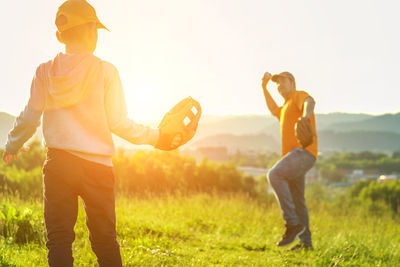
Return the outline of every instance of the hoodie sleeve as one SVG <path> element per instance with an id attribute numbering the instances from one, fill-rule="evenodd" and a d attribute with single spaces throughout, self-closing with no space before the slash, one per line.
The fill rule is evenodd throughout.
<path id="1" fill-rule="evenodd" d="M 44 86 L 42 77 L 41 73 L 43 69 L 41 64 L 37 69 L 31 85 L 30 98 L 28 103 L 20 114 L 16 119 L 14 123 L 13 129 L 9 133 L 7 142 L 5 148 L 6 152 L 10 154 L 17 154 L 19 150 L 27 140 L 31 138 L 35 133 L 37 128 L 41 123 L 41 116 L 45 105 Z"/>
<path id="2" fill-rule="evenodd" d="M 119 74 L 116 68 L 108 62 L 105 65 L 105 107 L 108 122 L 111 132 L 128 141 L 134 144 L 148 144 L 153 146 L 157 143 L 159 135 L 159 130 L 136 123 L 128 118 L 126 104 L 122 85 Z"/>

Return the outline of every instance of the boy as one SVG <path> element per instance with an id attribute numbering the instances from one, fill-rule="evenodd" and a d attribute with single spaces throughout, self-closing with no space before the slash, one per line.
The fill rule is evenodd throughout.
<path id="1" fill-rule="evenodd" d="M 47 234 L 48 262 L 50 266 L 73 266 L 72 245 L 75 237 L 74 228 L 78 211 L 78 195 L 83 199 L 91 245 L 100 266 L 122 266 L 119 245 L 116 238 L 115 219 L 114 179 L 112 168 L 112 157 L 114 148 L 111 132 L 135 144 L 147 144 L 159 147 L 160 141 L 169 143 L 171 148 L 176 148 L 180 142 L 180 137 L 165 136 L 158 130 L 138 124 L 128 119 L 123 90 L 117 69 L 111 64 L 93 55 L 97 42 L 97 28 L 107 29 L 99 20 L 93 7 L 84 0 L 68 0 L 59 7 L 56 17 L 57 39 L 65 45 L 65 53 L 59 53 L 54 59 L 40 65 L 37 69 L 31 87 L 31 94 L 28 104 L 16 120 L 14 127 L 9 134 L 3 159 L 7 163 L 16 158 L 19 149 L 35 132 L 40 123 L 40 119 L 43 113 L 43 132 L 46 145 L 48 149 L 47 158 L 43 168 L 44 184 L 44 215 Z"/>

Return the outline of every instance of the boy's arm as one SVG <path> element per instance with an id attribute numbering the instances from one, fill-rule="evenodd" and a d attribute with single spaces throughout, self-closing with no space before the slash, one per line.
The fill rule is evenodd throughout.
<path id="1" fill-rule="evenodd" d="M 38 111 L 29 106 L 29 103 L 16 119 L 13 128 L 9 133 L 7 142 L 5 148 L 5 152 L 9 154 L 13 155 L 17 154 L 20 149 L 26 141 L 32 137 L 35 133 L 37 128 L 41 123 L 41 119 L 42 111 Z"/>
<path id="2" fill-rule="evenodd" d="M 112 70 L 110 74 L 108 82 L 106 80 L 105 89 L 105 105 L 108 122 L 111 132 L 134 144 L 148 144 L 153 146 L 157 143 L 159 136 L 159 130 L 136 123 L 128 118 L 126 104 L 123 90 L 120 78 L 118 72 L 115 67 L 112 66 Z"/>
<path id="3" fill-rule="evenodd" d="M 39 66 L 34 77 L 31 85 L 31 89 L 30 98 L 28 103 L 25 108 L 16 119 L 13 128 L 9 133 L 7 142 L 5 148 L 5 152 L 3 158 L 8 155 L 16 155 L 25 142 L 33 136 L 36 131 L 37 127 L 41 125 L 41 116 L 44 108 L 45 102 L 44 89 L 43 84 L 41 78 L 40 72 L 41 67 Z"/>

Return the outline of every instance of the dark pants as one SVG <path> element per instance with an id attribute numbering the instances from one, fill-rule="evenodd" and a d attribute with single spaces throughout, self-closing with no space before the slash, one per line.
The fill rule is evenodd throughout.
<path id="1" fill-rule="evenodd" d="M 122 266 L 119 244 L 116 239 L 116 228 L 114 186 L 114 176 L 111 167 L 84 160 L 65 151 L 50 148 L 47 154 L 47 158 L 43 168 L 44 180 L 44 216 L 47 233 L 48 262 L 50 267 L 73 266 L 72 245 L 75 238 L 74 228 L 78 213 L 78 195 L 83 199 L 86 216 L 86 223 L 89 230 L 89 237 L 92 248 L 98 259 L 99 267 L 115 267 Z"/>

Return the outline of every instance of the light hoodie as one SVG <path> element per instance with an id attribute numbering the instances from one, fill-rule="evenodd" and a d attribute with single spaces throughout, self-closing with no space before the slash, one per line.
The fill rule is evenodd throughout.
<path id="1" fill-rule="evenodd" d="M 112 157 L 115 151 L 112 136 L 112 132 L 134 144 L 146 144 L 155 145 L 158 139 L 159 134 L 158 130 L 136 123 L 128 118 L 123 89 L 117 69 L 111 64 L 100 59 L 92 54 L 67 54 L 59 53 L 54 59 L 42 64 L 37 68 L 36 73 L 32 81 L 30 99 L 24 110 L 17 118 L 12 129 L 9 134 L 6 146 L 6 151 L 11 154 L 16 154 L 22 146 L 35 132 L 40 123 L 40 119 L 43 113 L 43 131 L 46 147 L 65 150 L 81 158 L 105 165 L 112 166 Z"/>

